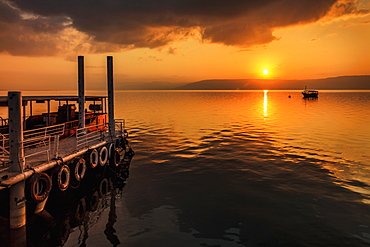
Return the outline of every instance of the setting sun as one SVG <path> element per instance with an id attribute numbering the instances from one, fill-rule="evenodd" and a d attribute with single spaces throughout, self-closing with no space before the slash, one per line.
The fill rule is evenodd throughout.
<path id="1" fill-rule="evenodd" d="M 266 69 L 264 69 L 263 72 L 264 75 L 268 75 L 269 73 L 270 72 Z"/>

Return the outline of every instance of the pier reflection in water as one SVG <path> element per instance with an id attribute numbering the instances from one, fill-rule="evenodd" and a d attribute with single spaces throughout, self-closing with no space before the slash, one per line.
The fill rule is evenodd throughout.
<path id="1" fill-rule="evenodd" d="M 107 241 L 101 244 L 97 243 L 97 246 L 107 245 L 112 246 L 116 246 L 120 244 L 120 239 L 116 236 L 114 225 L 117 219 L 115 202 L 117 198 L 121 196 L 122 191 L 129 174 L 129 163 L 115 169 L 110 167 L 100 167 L 101 169 L 88 170 L 90 173 L 85 175 L 90 179 L 85 179 L 80 183 L 76 189 L 69 189 L 63 192 L 56 191 L 51 193 L 44 210 L 37 214 L 33 214 L 36 206 L 35 204 L 28 205 L 28 222 L 25 228 L 15 231 L 6 229 L 2 229 L 2 243 L 5 246 L 26 246 L 35 247 L 64 246 L 72 233 L 79 238 L 72 241 L 79 246 L 86 246 L 86 242 L 89 237 L 95 237 L 88 232 L 101 218 L 103 212 L 109 210 L 108 222 L 104 231 Z M 6 234 L 7 231 L 12 234 Z"/>

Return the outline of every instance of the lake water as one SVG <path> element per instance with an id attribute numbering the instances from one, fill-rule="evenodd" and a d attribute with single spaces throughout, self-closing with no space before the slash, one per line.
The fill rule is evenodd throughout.
<path id="1" fill-rule="evenodd" d="M 116 93 L 116 118 L 125 118 L 130 141 L 136 153 L 131 163 L 129 177 L 123 191 L 106 199 L 107 205 L 96 214 L 90 216 L 89 227 L 74 227 L 66 237 L 64 246 L 124 246 L 128 247 L 165 246 L 351 246 L 370 246 L 370 92 L 321 91 L 318 100 L 303 99 L 299 91 L 130 91 Z"/>

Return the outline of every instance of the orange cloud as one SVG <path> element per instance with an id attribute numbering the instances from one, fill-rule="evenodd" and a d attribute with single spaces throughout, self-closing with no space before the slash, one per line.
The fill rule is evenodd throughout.
<path id="1" fill-rule="evenodd" d="M 332 18 L 344 16 L 353 15 L 355 16 L 360 15 L 365 15 L 369 13 L 369 10 L 365 8 L 362 8 L 362 6 L 358 6 L 358 2 L 353 0 L 338 0 L 331 8 L 327 15 L 327 17 Z"/>

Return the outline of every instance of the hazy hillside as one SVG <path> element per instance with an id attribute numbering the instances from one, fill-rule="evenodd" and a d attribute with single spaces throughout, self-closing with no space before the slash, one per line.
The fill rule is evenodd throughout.
<path id="1" fill-rule="evenodd" d="M 366 75 L 367 76 L 345 76 L 321 79 L 303 80 L 287 80 L 265 79 L 226 79 L 204 80 L 188 84 L 175 88 L 178 90 L 257 90 L 266 89 L 275 90 L 302 89 L 306 86 L 311 89 L 370 89 L 370 76 Z"/>
<path id="2" fill-rule="evenodd" d="M 331 89 L 346 90 L 365 89 L 370 90 L 370 75 L 365 75 L 363 76 L 344 76 L 320 79 L 304 80 L 289 80 L 267 79 L 219 79 L 205 80 L 189 83 L 159 82 L 161 81 L 145 83 L 132 83 L 126 82 L 121 84 L 117 89 L 128 90 L 261 90 L 265 89 L 276 90 L 299 90 L 304 89 L 305 86 L 310 89 Z"/>
<path id="3" fill-rule="evenodd" d="M 156 82 L 142 83 L 126 83 L 128 82 L 121 83 L 121 84 L 118 88 L 122 90 L 170 90 L 184 85 L 187 83 L 178 83 L 166 82 L 162 82 L 154 81 Z"/>

